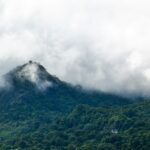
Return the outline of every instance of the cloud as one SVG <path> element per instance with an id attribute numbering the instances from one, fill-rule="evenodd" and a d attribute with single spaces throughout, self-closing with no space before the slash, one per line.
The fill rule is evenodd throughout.
<path id="1" fill-rule="evenodd" d="M 51 74 L 55 74 L 63 80 L 70 82 L 73 84 L 80 84 L 86 88 L 96 89 L 106 92 L 143 95 L 150 96 L 149 92 L 150 88 L 150 46 L 149 42 L 150 36 L 150 19 L 149 21 L 150 13 L 149 6 L 150 2 L 147 0 L 128 0 L 124 1 L 114 0 L 40 0 L 0 0 L 0 62 L 1 74 L 3 74 L 12 68 L 31 59 L 42 63 L 48 70 Z"/>
<path id="2" fill-rule="evenodd" d="M 16 76 L 17 76 L 22 80 L 27 80 L 36 85 L 37 88 L 43 91 L 47 89 L 48 88 L 53 86 L 53 83 L 49 81 L 45 78 L 41 78 L 42 75 L 45 75 L 43 71 L 42 73 L 41 71 L 38 64 L 33 62 L 29 62 L 29 63 L 25 65 L 22 69 L 17 72 Z"/>

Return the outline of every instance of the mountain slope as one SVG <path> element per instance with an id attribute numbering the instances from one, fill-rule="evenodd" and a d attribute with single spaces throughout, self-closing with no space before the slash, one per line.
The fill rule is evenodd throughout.
<path id="1" fill-rule="evenodd" d="M 101 105 L 106 106 L 112 106 L 122 105 L 130 103 L 127 99 L 114 95 L 101 93 L 92 91 L 85 91 L 80 88 L 75 87 L 69 84 L 59 80 L 58 78 L 53 76 L 48 73 L 44 67 L 37 63 L 33 62 L 29 62 L 29 63 L 23 65 L 16 68 L 10 72 L 5 76 L 7 80 L 10 84 L 10 88 L 9 90 L 3 89 L 0 91 L 0 95 L 1 109 L 15 108 L 16 107 L 25 107 L 33 109 L 41 110 L 41 109 L 58 111 L 61 112 L 66 112 L 72 110 L 76 105 L 81 104 L 88 104 L 93 106 L 97 106 Z"/>
<path id="2" fill-rule="evenodd" d="M 1 88 L 0 93 L 0 149 L 5 150 L 15 149 L 22 150 L 67 150 L 105 150 L 109 149 L 116 150 L 147 150 L 150 146 L 150 127 L 150 101 L 144 101 L 140 102 L 127 99 L 111 94 L 93 91 L 86 91 L 81 88 L 74 86 L 60 80 L 56 77 L 48 73 L 43 66 L 35 62 L 30 61 L 30 62 L 14 69 L 5 75 L 5 78 L 8 86 L 5 88 Z"/>

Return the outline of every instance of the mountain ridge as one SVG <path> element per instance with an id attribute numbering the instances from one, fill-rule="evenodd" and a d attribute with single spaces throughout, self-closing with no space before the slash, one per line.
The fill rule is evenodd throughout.
<path id="1" fill-rule="evenodd" d="M 13 87 L 8 90 L 3 90 L 3 92 L 0 92 L 0 101 L 5 103 L 7 106 L 7 102 L 6 99 L 11 103 L 15 103 L 18 98 L 19 103 L 20 102 L 27 103 L 29 106 L 28 102 L 31 103 L 35 103 L 37 106 L 36 102 L 40 103 L 40 105 L 45 105 L 44 101 L 49 104 L 50 107 L 51 103 L 55 104 L 54 108 L 56 107 L 58 111 L 63 109 L 64 110 L 70 110 L 74 107 L 79 104 L 89 104 L 95 106 L 103 105 L 105 106 L 114 105 L 114 106 L 127 104 L 129 103 L 128 99 L 123 98 L 115 95 L 102 93 L 103 92 L 97 92 L 93 91 L 89 92 L 87 91 L 60 80 L 56 77 L 48 73 L 44 67 L 38 63 L 30 61 L 29 62 L 25 64 L 18 67 L 17 67 L 6 74 L 6 78 L 8 81 L 12 86 Z M 36 73 L 36 75 L 33 75 L 29 73 Z M 46 82 L 46 86 L 45 88 L 45 84 Z"/>

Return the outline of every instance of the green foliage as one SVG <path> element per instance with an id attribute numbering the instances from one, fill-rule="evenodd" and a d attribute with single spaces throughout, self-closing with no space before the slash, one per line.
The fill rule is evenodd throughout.
<path id="1" fill-rule="evenodd" d="M 54 83 L 54 86 L 44 91 L 39 91 L 31 82 L 24 80 L 23 81 L 18 79 L 15 74 L 22 66 L 15 70 L 8 76 L 8 80 L 12 83 L 13 87 L 9 90 L 0 90 L 0 150 L 149 150 L 150 146 L 150 101 L 135 102 L 135 103 L 127 99 L 114 95 L 90 91 L 86 92 L 79 88 L 71 86 L 48 74 L 42 66 L 40 66 L 42 70 L 41 73 L 41 77 L 45 77 L 49 81 Z"/>
<path id="2" fill-rule="evenodd" d="M 51 116 L 55 116 L 51 111 L 46 115 L 42 116 L 36 116 L 34 113 L 34 116 L 28 117 L 23 121 L 22 119 L 17 121 L 10 119 L 10 121 L 3 119 L 0 124 L 0 149 L 7 150 L 13 149 L 26 150 L 26 149 L 33 150 L 45 150 L 49 149 L 62 150 L 96 150 L 119 150 L 149 150 L 150 144 L 150 102 L 144 102 L 116 108 L 110 107 L 105 108 L 103 107 L 93 107 L 86 105 L 79 105 L 69 113 L 64 114 L 60 113 L 56 113 L 55 117 L 52 121 Z"/>

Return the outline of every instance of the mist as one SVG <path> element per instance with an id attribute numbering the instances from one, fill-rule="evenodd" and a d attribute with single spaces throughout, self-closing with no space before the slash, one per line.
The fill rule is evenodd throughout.
<path id="1" fill-rule="evenodd" d="M 149 6 L 150 2 L 147 0 L 128 0 L 124 1 L 116 0 L 40 0 L 0 0 L 0 74 L 2 75 L 9 71 L 12 68 L 27 62 L 31 60 L 39 62 L 52 74 L 57 76 L 62 80 L 69 82 L 75 85 L 79 84 L 88 89 L 93 89 L 105 92 L 109 92 L 119 94 L 131 95 L 150 96 L 150 41 L 149 43 L 150 35 L 150 11 Z"/>

